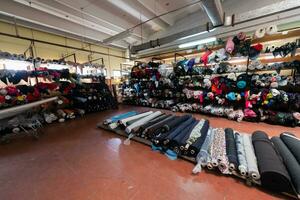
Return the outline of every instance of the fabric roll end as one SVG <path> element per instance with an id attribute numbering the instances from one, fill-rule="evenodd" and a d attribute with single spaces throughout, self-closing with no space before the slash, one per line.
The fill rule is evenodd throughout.
<path id="1" fill-rule="evenodd" d="M 229 166 L 229 170 L 231 171 L 235 171 L 235 165 L 232 163 L 230 163 Z"/>
<path id="2" fill-rule="evenodd" d="M 193 168 L 192 172 L 193 174 L 197 174 L 201 172 L 202 168 L 200 163 L 199 163 Z"/>

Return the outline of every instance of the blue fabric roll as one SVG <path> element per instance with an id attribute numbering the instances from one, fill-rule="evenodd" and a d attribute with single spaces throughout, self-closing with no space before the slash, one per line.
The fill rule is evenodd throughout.
<path id="1" fill-rule="evenodd" d="M 138 113 L 135 111 L 132 111 L 125 113 L 111 117 L 111 118 L 105 120 L 104 123 L 105 124 L 113 123 L 118 121 L 119 120 L 124 119 L 135 115 Z"/>

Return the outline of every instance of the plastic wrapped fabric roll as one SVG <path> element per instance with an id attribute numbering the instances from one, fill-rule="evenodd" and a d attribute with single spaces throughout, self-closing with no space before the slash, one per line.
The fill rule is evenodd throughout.
<path id="1" fill-rule="evenodd" d="M 284 133 L 280 134 L 280 137 L 285 144 L 294 156 L 296 160 L 297 160 L 299 164 L 300 162 L 300 139 L 288 133 Z M 300 173 L 299 176 L 300 178 Z"/>
<path id="2" fill-rule="evenodd" d="M 116 115 L 108 119 L 104 120 L 104 124 L 107 124 L 116 122 L 122 119 L 123 119 L 139 114 L 135 111 L 131 111 L 129 112 L 124 113 L 117 115 Z"/>
<path id="3" fill-rule="evenodd" d="M 299 164 L 291 152 L 287 147 L 280 137 L 272 137 L 271 141 L 272 141 L 274 145 L 276 150 L 278 151 L 281 156 L 288 171 L 295 189 L 298 194 L 300 194 L 300 166 Z"/>
<path id="4" fill-rule="evenodd" d="M 291 181 L 291 179 L 288 173 L 286 168 L 283 163 L 281 157 L 277 153 L 271 141 L 266 133 L 261 131 L 255 131 L 252 136 L 252 141 L 257 159 L 258 166 L 261 178 L 261 183 L 264 188 L 277 192 L 285 192 L 289 193 L 293 192 Z"/>
<path id="5" fill-rule="evenodd" d="M 236 145 L 235 141 L 234 134 L 233 130 L 230 128 L 226 128 L 225 130 L 226 148 L 226 153 L 230 164 L 229 165 L 229 170 L 232 171 L 236 170 L 238 167 L 238 161 Z"/>
<path id="6" fill-rule="evenodd" d="M 162 131 L 162 132 L 166 132 L 171 130 L 175 127 L 187 120 L 192 116 L 190 115 L 185 115 L 178 117 L 175 119 L 171 121 L 170 121 L 163 126 Z"/>
<path id="7" fill-rule="evenodd" d="M 172 132 L 166 136 L 166 137 L 163 142 L 163 145 L 167 147 L 167 146 L 171 140 L 177 136 L 177 135 L 181 133 L 181 131 L 182 131 L 192 123 L 196 120 L 191 116 L 190 117 L 190 118 L 182 123 L 174 130 L 172 130 Z"/>
<path id="8" fill-rule="evenodd" d="M 162 114 L 160 111 L 155 111 L 157 112 L 151 113 L 151 114 L 146 116 L 130 125 L 127 127 L 126 127 L 125 131 L 128 133 L 130 133 L 132 130 L 133 129 L 142 125 Z"/>
<path id="9" fill-rule="evenodd" d="M 187 155 L 188 156 L 192 157 L 196 157 L 200 150 L 206 138 L 208 130 L 209 130 L 209 121 L 207 120 L 205 120 L 202 127 L 200 131 L 201 135 L 202 136 L 198 137 L 196 141 L 190 145 L 187 152 L 188 152 Z"/>
<path id="10" fill-rule="evenodd" d="M 254 150 L 252 143 L 251 135 L 245 134 L 243 136 L 243 141 L 245 152 L 247 164 L 248 170 L 248 176 L 255 180 L 259 180 L 260 179 L 260 175 L 258 170 L 257 161 Z"/>
<path id="11" fill-rule="evenodd" d="M 143 131 L 143 134 L 145 134 L 145 137 L 149 138 L 153 138 L 155 135 L 155 134 L 159 133 L 164 124 L 168 122 L 169 121 L 173 120 L 176 116 L 172 115 L 163 120 L 147 128 Z"/>
<path id="12" fill-rule="evenodd" d="M 197 155 L 196 159 L 197 163 L 194 169 L 193 168 L 193 173 L 195 174 L 201 172 L 201 167 L 203 167 L 207 166 L 208 161 L 210 161 L 211 160 L 209 150 L 213 140 L 214 134 L 213 129 L 211 128 L 208 129 L 207 135 L 201 148 L 198 154 Z"/>
<path id="13" fill-rule="evenodd" d="M 237 155 L 239 163 L 238 169 L 240 173 L 242 176 L 246 176 L 248 171 L 247 163 L 246 159 L 245 150 L 244 148 L 242 135 L 236 132 L 235 135 L 235 139 L 237 151 Z"/>
<path id="14" fill-rule="evenodd" d="M 194 120 L 190 125 L 174 138 L 170 141 L 169 145 L 169 149 L 170 149 L 174 151 L 178 154 L 184 149 L 180 149 L 180 147 L 184 145 L 186 140 L 187 140 L 192 130 L 196 125 L 199 122 L 196 120 Z"/>
<path id="15" fill-rule="evenodd" d="M 119 123 L 125 126 L 126 124 L 126 122 L 136 119 L 138 119 L 145 116 L 149 115 L 153 113 L 153 111 L 149 111 L 147 112 L 141 113 L 127 118 L 120 120 L 119 119 Z"/>

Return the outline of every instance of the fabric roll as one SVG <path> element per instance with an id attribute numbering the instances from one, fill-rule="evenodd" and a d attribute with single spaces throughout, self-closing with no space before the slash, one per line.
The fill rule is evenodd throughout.
<path id="1" fill-rule="evenodd" d="M 174 122 L 172 126 L 170 126 L 171 129 L 170 130 L 162 128 L 162 130 L 156 135 L 155 136 L 152 140 L 154 144 L 154 145 L 158 146 L 161 146 L 165 143 L 163 143 L 168 135 L 169 135 L 174 131 L 178 129 L 182 123 L 176 119 L 172 121 L 177 121 L 176 125 Z M 169 130 L 166 132 L 164 131 Z"/>
<path id="2" fill-rule="evenodd" d="M 256 30 L 255 35 L 256 38 L 261 38 L 265 36 L 265 32 L 266 32 L 265 28 L 260 28 Z"/>
<path id="3" fill-rule="evenodd" d="M 126 122 L 136 119 L 138 119 L 142 117 L 147 116 L 153 113 L 153 111 L 149 111 L 147 112 L 141 113 L 137 115 L 132 116 L 121 120 L 119 120 L 119 123 L 125 126 L 126 124 Z"/>
<path id="4" fill-rule="evenodd" d="M 213 129 L 211 128 L 208 129 L 207 135 L 203 144 L 196 158 L 197 164 L 193 170 L 194 175 L 195 174 L 201 172 L 201 167 L 203 167 L 207 166 L 208 162 L 211 160 L 209 150 L 213 140 L 214 134 Z"/>
<path id="5" fill-rule="evenodd" d="M 215 130 L 214 128 L 214 136 L 211 154 L 212 165 L 215 167 L 218 167 L 222 174 L 229 174 L 229 164 L 228 159 L 226 155 L 226 143 L 224 130 L 220 128 L 216 128 Z"/>
<path id="6" fill-rule="evenodd" d="M 278 33 L 278 29 L 276 25 L 271 25 L 267 27 L 266 30 L 266 34 L 271 35 L 277 34 Z"/>
<path id="7" fill-rule="evenodd" d="M 255 131 L 252 136 L 252 141 L 257 159 L 258 166 L 261 178 L 261 183 L 264 188 L 278 192 L 285 192 L 289 193 L 293 191 L 291 185 L 291 179 L 288 173 L 286 168 L 283 163 L 281 158 L 276 151 L 268 136 L 265 132 L 259 131 Z"/>
<path id="8" fill-rule="evenodd" d="M 299 164 L 300 162 L 300 139 L 288 133 L 284 133 L 280 134 L 280 137 L 285 144 L 294 156 L 296 160 L 297 160 Z M 299 175 L 300 177 L 300 174 Z"/>
<path id="9" fill-rule="evenodd" d="M 105 124 L 113 123 L 119 121 L 119 120 L 127 118 L 138 114 L 136 111 L 129 111 L 131 112 L 124 113 L 117 115 L 114 116 L 110 118 L 105 120 L 104 123 Z"/>
<path id="10" fill-rule="evenodd" d="M 215 136 L 217 132 L 216 129 L 212 129 L 213 136 L 212 139 L 211 144 L 209 148 L 209 152 L 208 150 L 209 156 L 207 162 L 207 168 L 209 169 L 213 169 L 213 168 L 218 166 L 218 163 L 215 155 L 216 153 L 215 154 L 215 149 L 217 148 L 216 144 L 215 139 L 216 136 Z"/>
<path id="11" fill-rule="evenodd" d="M 159 116 L 150 121 L 145 124 L 141 126 L 140 125 L 140 129 L 139 131 L 143 132 L 145 130 L 149 127 L 165 119 L 170 116 L 172 115 L 170 115 L 163 114 Z"/>
<path id="12" fill-rule="evenodd" d="M 201 120 L 200 120 L 196 126 L 195 126 L 191 132 L 191 134 L 190 134 L 188 139 L 186 140 L 184 148 L 185 150 L 189 150 L 188 149 L 201 135 L 201 130 L 205 122 L 205 120 L 203 119 Z"/>
<path id="13" fill-rule="evenodd" d="M 194 121 L 179 134 L 174 138 L 170 142 L 169 144 L 169 148 L 174 151 L 178 154 L 181 152 L 180 146 L 184 145 L 186 140 L 188 139 L 189 135 L 192 130 L 196 125 L 199 122 L 196 120 L 192 120 Z"/>
<path id="14" fill-rule="evenodd" d="M 129 133 L 133 130 L 132 129 L 140 126 L 144 124 L 153 119 L 162 114 L 160 111 L 156 111 L 156 112 L 150 114 L 143 118 L 138 121 L 135 122 L 127 127 L 126 127 L 125 131 L 128 133 Z"/>
<path id="15" fill-rule="evenodd" d="M 171 121 L 170 121 L 164 125 L 163 130 L 162 128 L 162 132 L 166 132 L 171 130 L 175 127 L 182 123 L 192 117 L 190 116 L 192 115 L 184 115 L 179 117 L 178 117 Z"/>
<path id="16" fill-rule="evenodd" d="M 132 120 L 128 121 L 125 124 L 126 127 L 132 125 L 134 123 L 148 116 L 143 116 L 144 117 L 136 118 L 136 119 L 132 119 Z M 148 115 L 149 116 L 149 115 Z"/>
<path id="17" fill-rule="evenodd" d="M 226 148 L 226 152 L 229 162 L 229 170 L 232 171 L 236 170 L 238 167 L 239 162 L 238 164 L 237 150 L 235 141 L 234 134 L 233 130 L 230 128 L 226 128 L 225 130 Z"/>
<path id="18" fill-rule="evenodd" d="M 242 176 L 246 176 L 248 171 L 246 158 L 245 151 L 243 143 L 243 139 L 241 135 L 242 134 L 240 134 L 236 132 L 235 135 L 235 139 L 237 151 L 237 155 L 239 164 L 238 169 L 240 173 Z"/>
<path id="19" fill-rule="evenodd" d="M 295 189 L 298 194 L 300 194 L 300 165 L 299 163 L 285 144 L 282 140 L 280 135 L 280 139 L 279 137 L 272 137 L 271 141 L 272 141 L 274 145 L 276 150 L 278 151 L 281 156 L 286 167 L 288 171 Z"/>
<path id="20" fill-rule="evenodd" d="M 252 143 L 251 135 L 245 134 L 243 134 L 243 141 L 245 152 L 246 159 L 247 163 L 248 171 L 248 176 L 255 180 L 259 180 L 260 179 L 260 175 L 258 170 L 257 161 L 254 150 Z"/>
<path id="21" fill-rule="evenodd" d="M 177 129 L 172 130 L 172 132 L 166 136 L 166 137 L 163 142 L 163 145 L 167 147 L 167 146 L 171 140 L 177 136 L 179 134 L 192 123 L 196 120 L 190 115 L 190 118 L 182 123 L 177 127 L 175 128 Z"/>
<path id="22" fill-rule="evenodd" d="M 169 121 L 173 120 L 176 116 L 172 115 L 163 120 L 157 123 L 156 123 L 149 127 L 144 130 L 143 133 L 145 136 L 145 137 L 149 138 L 153 138 L 155 135 L 155 134 L 159 133 L 164 124 L 168 122 Z"/>
<path id="23" fill-rule="evenodd" d="M 197 138 L 195 142 L 192 143 L 189 147 L 187 151 L 187 156 L 194 157 L 196 157 L 200 150 L 207 136 L 207 135 L 209 128 L 209 122 L 208 120 L 204 120 L 204 122 L 201 128 L 200 133 L 200 137 Z"/>

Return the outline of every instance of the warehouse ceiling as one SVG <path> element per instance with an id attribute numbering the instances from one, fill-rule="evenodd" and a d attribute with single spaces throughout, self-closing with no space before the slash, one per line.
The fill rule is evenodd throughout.
<path id="1" fill-rule="evenodd" d="M 181 31 L 188 30 L 211 21 L 200 0 L 103 0 L 0 0 L 1 4 L 0 9 L 0 19 L 21 25 L 27 26 L 41 30 L 92 42 L 96 42 L 112 46 L 123 48 L 128 48 L 128 46 L 136 46 L 158 38 L 170 36 Z M 226 15 L 241 14 L 245 12 L 254 11 L 263 7 L 272 5 L 286 1 L 292 2 L 292 0 L 224 0 L 219 0 Z M 216 0 L 209 0 L 216 2 Z M 298 0 L 293 1 L 298 2 Z"/>

